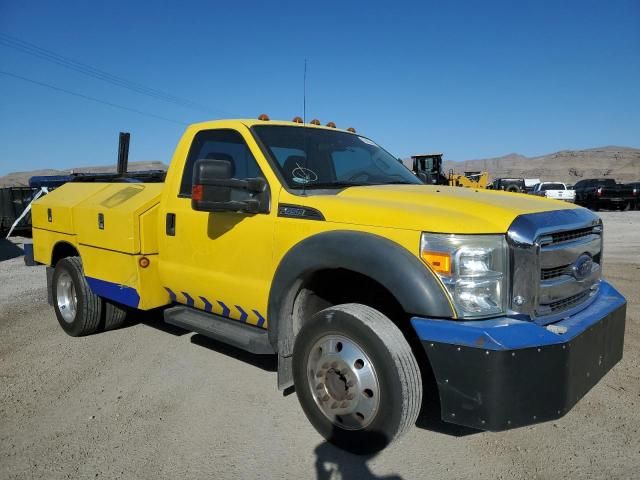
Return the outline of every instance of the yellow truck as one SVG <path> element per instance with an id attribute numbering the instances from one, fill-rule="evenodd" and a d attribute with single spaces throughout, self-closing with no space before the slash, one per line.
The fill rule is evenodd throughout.
<path id="1" fill-rule="evenodd" d="M 279 389 L 296 392 L 309 421 L 325 438 L 350 451 L 371 452 L 385 447 L 414 425 L 425 399 L 435 398 L 442 421 L 495 432 L 563 417 L 622 357 L 627 302 L 601 275 L 603 226 L 598 216 L 581 207 L 539 197 L 484 190 L 426 185 L 371 139 L 331 124 L 273 121 L 264 116 L 257 120 L 221 120 L 190 125 L 180 139 L 163 184 L 128 181 L 68 183 L 35 202 L 33 209 L 34 259 L 46 265 L 50 299 L 62 329 L 74 337 L 121 326 L 127 313 L 164 307 L 163 320 L 257 354 L 277 354 Z"/>

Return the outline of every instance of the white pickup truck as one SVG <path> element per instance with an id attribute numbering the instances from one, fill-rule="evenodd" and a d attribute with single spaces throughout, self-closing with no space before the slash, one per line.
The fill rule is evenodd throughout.
<path id="1" fill-rule="evenodd" d="M 534 187 L 532 194 L 558 200 L 562 200 L 570 202 L 575 202 L 575 191 L 567 188 L 566 184 L 557 182 L 541 182 Z"/>

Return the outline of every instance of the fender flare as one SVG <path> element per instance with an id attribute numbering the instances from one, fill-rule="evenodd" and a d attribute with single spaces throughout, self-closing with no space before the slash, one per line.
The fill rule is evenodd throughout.
<path id="1" fill-rule="evenodd" d="M 337 230 L 314 235 L 303 240 L 290 249 L 277 267 L 269 294 L 268 313 L 269 340 L 280 356 L 286 357 L 292 354 L 295 337 L 293 326 L 293 308 L 295 299 L 303 283 L 315 272 L 330 269 L 346 269 L 370 277 L 379 283 L 391 293 L 408 314 L 423 316 L 430 318 L 451 318 L 456 315 L 438 280 L 418 258 L 400 245 L 386 238 L 373 234 L 353 231 Z"/>

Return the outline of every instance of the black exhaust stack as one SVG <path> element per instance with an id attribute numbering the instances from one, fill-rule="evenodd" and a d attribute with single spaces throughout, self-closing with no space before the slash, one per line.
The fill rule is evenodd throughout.
<path id="1" fill-rule="evenodd" d="M 129 146 L 130 140 L 130 132 L 120 132 L 119 137 L 118 159 L 117 164 L 117 176 L 122 177 L 126 176 L 128 165 Z"/>

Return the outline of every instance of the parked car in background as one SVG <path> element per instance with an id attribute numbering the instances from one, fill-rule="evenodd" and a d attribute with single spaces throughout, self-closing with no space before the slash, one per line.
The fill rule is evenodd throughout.
<path id="1" fill-rule="evenodd" d="M 541 182 L 534 187 L 532 194 L 558 200 L 562 200 L 570 202 L 574 202 L 575 198 L 575 191 L 567 188 L 566 184 L 559 182 Z"/>
<path id="2" fill-rule="evenodd" d="M 632 199 L 630 204 L 630 208 L 636 210 L 640 209 L 640 182 L 633 182 L 629 184 L 626 185 L 632 189 Z"/>
<path id="3" fill-rule="evenodd" d="M 601 208 L 623 210 L 629 207 L 634 201 L 633 190 L 631 186 L 616 183 L 615 179 L 585 179 L 576 183 L 574 187 L 575 193 L 575 203 L 597 211 Z"/>
<path id="4" fill-rule="evenodd" d="M 524 180 L 526 193 L 532 193 L 533 190 L 537 184 L 541 183 L 541 180 L 538 178 L 525 178 Z"/>
<path id="5" fill-rule="evenodd" d="M 517 193 L 522 193 L 526 191 L 525 182 L 524 178 L 499 178 L 494 180 L 488 188 L 496 190 L 500 190 Z"/>

